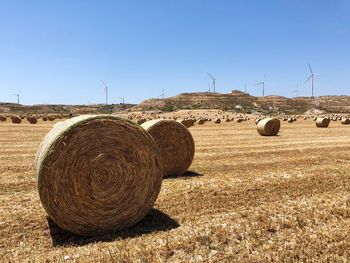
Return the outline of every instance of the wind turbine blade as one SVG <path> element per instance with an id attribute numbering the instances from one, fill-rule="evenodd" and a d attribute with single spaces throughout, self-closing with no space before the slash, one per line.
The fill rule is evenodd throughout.
<path id="1" fill-rule="evenodd" d="M 107 87 L 107 86 L 103 80 L 101 80 L 101 81 L 105 88 Z"/>
<path id="2" fill-rule="evenodd" d="M 319 74 L 313 73 L 315 74 L 312 75 L 317 76 L 322 76 Z"/>
<path id="3" fill-rule="evenodd" d="M 255 86 L 263 84 L 265 82 L 258 82 L 260 83 L 255 84 Z"/>
<path id="4" fill-rule="evenodd" d="M 214 77 L 209 73 L 207 72 L 208 75 L 213 79 L 215 79 L 215 77 Z"/>
<path id="5" fill-rule="evenodd" d="M 312 77 L 314 75 L 310 75 L 310 76 L 306 81 L 305 79 L 305 83 L 309 81 Z"/>
<path id="6" fill-rule="evenodd" d="M 311 73 L 313 74 L 313 72 L 309 63 L 308 65 Z"/>

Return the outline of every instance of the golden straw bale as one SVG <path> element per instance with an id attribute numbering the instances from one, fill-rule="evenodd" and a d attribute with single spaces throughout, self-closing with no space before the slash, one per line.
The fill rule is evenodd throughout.
<path id="1" fill-rule="evenodd" d="M 205 123 L 205 120 L 204 119 L 200 119 L 196 122 L 200 125 L 201 125 Z"/>
<path id="2" fill-rule="evenodd" d="M 343 118 L 342 117 L 341 122 L 343 125 L 347 125 L 350 124 L 350 118 Z"/>
<path id="3" fill-rule="evenodd" d="M 326 128 L 328 127 L 330 122 L 330 118 L 324 117 L 326 118 L 321 117 L 319 118 L 317 118 L 316 122 L 316 126 L 319 127 Z"/>
<path id="4" fill-rule="evenodd" d="M 194 125 L 194 120 L 190 119 L 183 119 L 181 120 L 177 120 L 178 122 L 182 124 L 187 128 L 188 128 Z"/>
<path id="5" fill-rule="evenodd" d="M 280 120 L 275 118 L 268 118 L 266 119 L 260 120 L 257 125 L 257 130 L 260 135 L 267 136 L 276 136 L 278 133 L 280 129 Z"/>
<path id="6" fill-rule="evenodd" d="M 20 124 L 22 122 L 22 118 L 16 115 L 12 115 L 14 116 L 11 116 L 11 119 L 12 123 L 16 124 Z"/>
<path id="7" fill-rule="evenodd" d="M 37 122 L 37 118 L 34 116 L 30 116 L 32 117 L 29 117 L 28 121 L 32 124 L 36 124 Z"/>
<path id="8" fill-rule="evenodd" d="M 194 141 L 191 134 L 187 128 L 183 125 L 173 120 L 151 120 L 153 121 L 148 121 L 141 125 L 145 130 L 149 132 L 156 142 L 158 146 L 161 153 L 163 166 L 164 166 L 164 177 L 179 176 L 186 172 L 190 166 L 193 160 L 195 151 L 195 146 Z"/>
<path id="9" fill-rule="evenodd" d="M 36 158 L 36 166 L 40 199 L 45 209 L 54 222 L 62 228 L 76 234 L 90 236 L 120 230 L 131 226 L 141 220 L 152 207 L 160 190 L 163 172 L 161 158 L 157 144 L 149 134 L 137 124 L 119 117 L 108 115 L 87 115 L 69 119 L 56 125 L 45 137 L 38 150 Z"/>

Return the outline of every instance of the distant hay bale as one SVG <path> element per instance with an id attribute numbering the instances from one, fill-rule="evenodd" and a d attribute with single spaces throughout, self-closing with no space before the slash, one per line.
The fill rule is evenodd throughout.
<path id="1" fill-rule="evenodd" d="M 43 116 L 42 119 L 43 121 L 47 121 L 48 120 L 47 116 Z"/>
<path id="2" fill-rule="evenodd" d="M 330 122 L 330 118 L 325 118 L 319 117 L 321 118 L 317 118 L 316 122 L 316 126 L 319 127 L 326 128 L 328 127 Z"/>
<path id="3" fill-rule="evenodd" d="M 86 115 L 66 120 L 57 125 L 46 135 L 37 152 L 36 161 L 38 188 L 40 199 L 45 209 L 54 222 L 62 228 L 76 234 L 89 236 L 112 232 L 132 226 L 145 216 L 154 204 L 160 190 L 163 172 L 160 152 L 154 139 L 143 129 L 138 125 L 125 119 L 109 115 Z"/>
<path id="4" fill-rule="evenodd" d="M 221 123 L 221 119 L 220 118 L 216 118 L 214 121 L 214 123 L 219 124 Z"/>
<path id="5" fill-rule="evenodd" d="M 196 122 L 200 125 L 202 125 L 206 122 L 205 121 L 204 119 L 200 119 Z"/>
<path id="6" fill-rule="evenodd" d="M 182 124 L 187 128 L 188 128 L 194 125 L 194 120 L 188 119 L 185 120 L 185 119 L 181 120 L 177 120 L 178 122 Z"/>
<path id="7" fill-rule="evenodd" d="M 36 124 L 37 122 L 37 118 L 34 116 L 30 116 L 32 117 L 29 117 L 28 121 L 32 124 Z"/>
<path id="8" fill-rule="evenodd" d="M 142 124 L 148 120 L 144 118 L 141 118 L 137 120 L 137 124 L 141 125 Z"/>
<path id="9" fill-rule="evenodd" d="M 350 118 L 343 118 L 342 117 L 341 122 L 343 125 L 347 125 L 350 124 Z"/>
<path id="10" fill-rule="evenodd" d="M 164 177 L 179 176 L 185 173 L 192 163 L 194 156 L 195 150 L 195 146 L 194 141 L 191 134 L 187 128 L 183 125 L 175 121 L 171 120 L 152 120 L 145 123 L 141 125 L 145 130 L 149 132 L 156 142 L 160 150 L 163 162 L 164 170 Z"/>
<path id="11" fill-rule="evenodd" d="M 22 118 L 16 115 L 12 115 L 14 116 L 11 116 L 11 119 L 12 123 L 16 124 L 20 124 L 22 122 Z"/>
<path id="12" fill-rule="evenodd" d="M 8 119 L 4 116 L 0 116 L 0 121 L 2 122 L 4 122 Z"/>
<path id="13" fill-rule="evenodd" d="M 48 118 L 49 121 L 53 121 L 57 118 L 55 116 L 51 115 L 49 115 Z"/>
<path id="14" fill-rule="evenodd" d="M 257 130 L 260 135 L 267 136 L 276 136 L 278 133 L 280 129 L 280 120 L 275 118 L 269 118 L 261 120 L 260 120 L 258 124 L 257 125 Z"/>
<path id="15" fill-rule="evenodd" d="M 287 121 L 289 123 L 293 123 L 294 122 L 294 118 L 288 118 Z"/>
<path id="16" fill-rule="evenodd" d="M 240 123 L 244 121 L 242 120 L 244 119 L 240 118 L 238 120 L 237 118 L 237 123 Z"/>

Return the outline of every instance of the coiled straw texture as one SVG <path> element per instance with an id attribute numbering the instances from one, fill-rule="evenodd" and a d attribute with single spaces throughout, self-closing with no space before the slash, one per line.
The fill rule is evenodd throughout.
<path id="1" fill-rule="evenodd" d="M 276 136 L 278 133 L 280 129 L 280 120 L 275 118 L 268 118 L 266 119 L 260 120 L 257 124 L 257 130 L 260 135 L 267 136 Z"/>
<path id="2" fill-rule="evenodd" d="M 76 234 L 90 236 L 116 231 L 132 226 L 145 216 L 153 205 L 160 191 L 163 171 L 158 147 L 152 137 L 139 126 L 125 119 L 109 115 L 89 116 L 85 115 L 69 119 L 56 125 L 45 137 L 37 152 L 36 163 L 38 182 L 38 189 L 41 201 L 45 209 L 54 222 L 62 228 Z"/>
<path id="3" fill-rule="evenodd" d="M 183 174 L 187 171 L 191 164 L 193 160 L 195 152 L 195 146 L 193 138 L 190 132 L 185 126 L 178 122 L 174 120 L 150 120 L 141 125 L 141 126 L 150 133 L 156 142 L 160 150 L 164 168 L 164 177 L 179 176 Z"/>

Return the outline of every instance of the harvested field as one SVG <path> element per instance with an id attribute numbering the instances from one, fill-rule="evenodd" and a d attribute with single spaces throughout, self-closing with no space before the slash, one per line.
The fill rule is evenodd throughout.
<path id="1" fill-rule="evenodd" d="M 136 226 L 128 230 L 95 238 L 80 237 L 61 230 L 48 219 L 37 194 L 34 166 L 34 158 L 41 140 L 57 121 L 47 122 L 39 120 L 36 126 L 25 122 L 19 125 L 12 124 L 10 119 L 0 125 L 0 259 L 5 262 L 66 262 L 258 262 L 308 261 L 319 262 L 346 262 L 350 257 L 350 127 L 333 121 L 327 129 L 318 129 L 312 120 L 299 120 L 294 123 L 283 122 L 278 137 L 264 137 L 257 134 L 254 119 L 244 122 L 223 122 L 219 125 L 211 122 L 189 128 L 196 143 L 196 154 L 189 173 L 181 177 L 165 179 L 154 210 Z"/>

